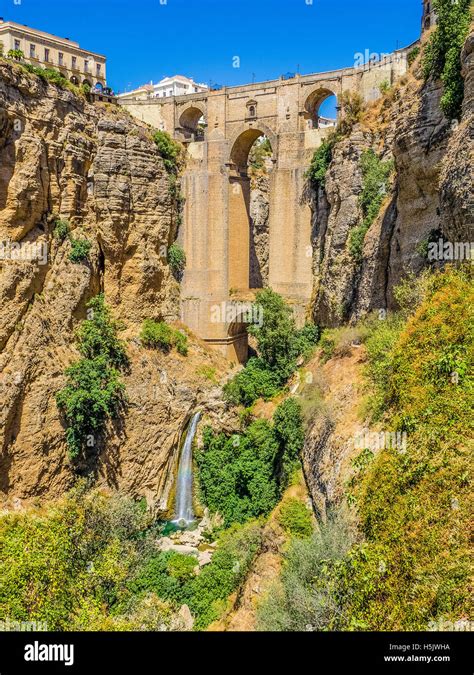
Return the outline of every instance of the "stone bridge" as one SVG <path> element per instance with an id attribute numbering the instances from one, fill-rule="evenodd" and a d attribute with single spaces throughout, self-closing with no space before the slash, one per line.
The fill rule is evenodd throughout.
<path id="1" fill-rule="evenodd" d="M 130 100 L 121 103 L 134 116 L 158 129 L 165 130 L 187 145 L 188 160 L 183 179 L 183 190 L 186 201 L 180 239 L 186 253 L 187 264 L 182 286 L 182 320 L 200 337 L 222 351 L 230 360 L 245 361 L 248 349 L 245 321 L 239 319 L 238 309 L 234 314 L 215 310 L 240 298 L 251 298 L 249 275 L 250 259 L 250 181 L 247 170 L 248 153 L 258 137 L 266 136 L 271 143 L 272 153 L 269 175 L 269 259 L 268 285 L 291 302 L 299 319 L 303 321 L 312 293 L 311 209 L 304 198 L 305 172 L 315 151 L 329 131 L 327 121 L 319 117 L 319 108 L 325 99 L 334 94 L 339 101 L 343 92 L 358 92 L 366 102 L 380 97 L 380 86 L 385 80 L 390 84 L 407 72 L 407 55 L 413 45 L 362 66 L 309 75 L 304 75 L 173 98 Z"/>

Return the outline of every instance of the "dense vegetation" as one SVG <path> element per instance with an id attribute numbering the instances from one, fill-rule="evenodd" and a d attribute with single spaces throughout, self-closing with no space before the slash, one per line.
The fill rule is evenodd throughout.
<path id="1" fill-rule="evenodd" d="M 285 302 L 282 297 L 270 289 L 257 292 L 256 305 L 261 311 L 261 322 L 249 325 L 248 332 L 256 338 L 258 356 L 250 359 L 244 370 L 234 377 L 224 388 L 225 396 L 230 403 L 249 406 L 260 397 L 269 399 L 277 393 L 295 371 L 300 357 L 307 357 L 317 342 L 318 330 L 316 326 L 309 324 L 299 331 L 296 327 L 292 310 Z"/>
<path id="2" fill-rule="evenodd" d="M 219 547 L 211 563 L 196 575 L 197 559 L 193 556 L 157 551 L 155 544 L 157 532 L 150 528 L 151 522 L 142 504 L 118 495 L 109 497 L 97 492 L 88 492 L 81 486 L 67 497 L 41 510 L 34 509 L 18 514 L 3 514 L 0 518 L 0 615 L 14 621 L 46 622 L 49 630 L 100 630 L 104 631 L 145 630 L 157 631 L 183 629 L 177 612 L 183 603 L 188 604 L 196 620 L 195 629 L 202 629 L 219 617 L 229 596 L 245 577 L 260 546 L 260 527 L 251 523 L 243 527 L 235 526 L 219 536 Z"/>
<path id="3" fill-rule="evenodd" d="M 351 254 L 356 260 L 360 261 L 362 257 L 362 253 L 365 236 L 370 227 L 378 215 L 383 201 L 387 193 L 391 175 L 394 165 L 392 160 L 385 161 L 381 160 L 373 150 L 370 149 L 363 152 L 361 159 L 362 181 L 362 190 L 359 200 L 361 206 L 363 217 L 362 223 L 351 230 L 349 238 L 349 249 Z"/>
<path id="4" fill-rule="evenodd" d="M 261 626 L 266 629 L 303 630 L 309 625 L 318 630 L 404 630 L 425 629 L 435 619 L 459 620 L 469 614 L 469 569 L 470 473 L 474 419 L 474 290 L 472 269 L 451 270 L 405 284 L 398 293 L 402 306 L 401 316 L 388 321 L 371 321 L 362 330 L 368 353 L 368 373 L 373 389 L 369 409 L 376 418 L 383 419 L 385 429 L 408 433 L 407 451 L 392 448 L 373 452 L 364 450 L 354 463 L 355 474 L 348 486 L 348 496 L 357 508 L 360 536 L 342 511 L 311 539 L 294 543 L 290 550 L 280 584 L 275 587 L 261 609 Z M 413 299 L 421 295 L 418 308 Z"/>
<path id="5" fill-rule="evenodd" d="M 124 343 L 116 336 L 121 327 L 113 318 L 102 295 L 98 295 L 87 304 L 88 317 L 81 325 L 77 332 L 78 349 L 83 357 L 66 369 L 67 384 L 56 396 L 57 404 L 64 417 L 66 425 L 66 437 L 71 457 L 75 459 L 84 454 L 88 448 L 97 451 L 99 440 L 104 431 L 107 420 L 117 415 L 124 398 L 124 386 L 119 373 L 128 363 Z"/>
<path id="6" fill-rule="evenodd" d="M 166 171 L 170 174 L 176 176 L 181 168 L 183 161 L 183 148 L 181 144 L 176 141 L 165 131 L 156 131 L 153 136 L 153 140 L 163 160 Z"/>
<path id="7" fill-rule="evenodd" d="M 471 0 L 433 0 L 433 7 L 438 17 L 438 23 L 427 45 L 424 56 L 424 69 L 425 77 L 441 78 L 444 86 L 444 91 L 441 101 L 441 108 L 449 119 L 459 119 L 461 115 L 464 92 L 464 81 L 462 76 L 460 55 L 466 38 L 468 34 L 471 18 L 472 6 Z"/>
<path id="8" fill-rule="evenodd" d="M 140 337 L 142 343 L 147 347 L 161 350 L 167 354 L 174 346 L 180 355 L 187 356 L 188 352 L 188 339 L 185 333 L 179 330 L 173 328 L 163 321 L 158 322 L 148 319 L 143 322 L 142 331 Z"/>
<path id="9" fill-rule="evenodd" d="M 175 242 L 168 248 L 168 262 L 171 269 L 173 275 L 177 281 L 181 281 L 183 276 L 184 271 L 186 266 L 186 255 L 184 250 L 179 243 Z"/>
<path id="10" fill-rule="evenodd" d="M 70 261 L 77 264 L 88 260 L 90 251 L 92 247 L 92 243 L 85 239 L 71 239 L 71 251 L 69 255 Z"/>
<path id="11" fill-rule="evenodd" d="M 304 440 L 300 407 L 295 399 L 287 399 L 276 409 L 272 424 L 265 420 L 254 420 L 242 433 L 228 436 L 223 433 L 218 434 L 207 428 L 204 432 L 204 447 L 197 455 L 197 460 L 201 498 L 211 511 L 219 513 L 224 519 L 226 525 L 236 522 L 242 523 L 254 518 L 267 515 L 275 507 L 288 483 L 291 474 L 297 465 Z"/>

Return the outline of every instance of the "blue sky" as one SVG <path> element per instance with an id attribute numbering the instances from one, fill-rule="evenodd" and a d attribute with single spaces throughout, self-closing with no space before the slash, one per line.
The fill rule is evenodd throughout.
<path id="1" fill-rule="evenodd" d="M 356 52 L 390 52 L 398 46 L 405 46 L 418 38 L 420 29 L 421 0 L 312 0 L 274 0 L 109 0 L 0 0 L 0 17 L 21 23 L 79 41 L 82 47 L 105 54 L 108 59 L 108 83 L 117 91 L 124 91 L 151 80 L 156 81 L 167 75 L 182 74 L 190 76 L 200 82 L 233 85 L 274 78 L 289 71 L 308 73 L 353 65 Z M 240 58 L 240 68 L 233 68 L 233 58 Z"/>

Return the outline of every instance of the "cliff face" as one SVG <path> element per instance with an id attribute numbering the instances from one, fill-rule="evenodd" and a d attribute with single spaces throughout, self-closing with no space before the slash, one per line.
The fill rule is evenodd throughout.
<path id="1" fill-rule="evenodd" d="M 314 317 L 316 322 L 329 327 L 356 320 L 369 311 L 396 308 L 393 289 L 409 271 L 417 273 L 429 263 L 422 254 L 422 243 L 431 238 L 454 242 L 474 242 L 474 206 L 472 198 L 474 146 L 474 34 L 466 42 L 462 55 L 465 92 L 462 119 L 451 123 L 445 118 L 439 106 L 442 90 L 440 82 L 423 82 L 412 76 L 398 87 L 391 97 L 375 106 L 369 119 L 356 126 L 349 137 L 336 144 L 326 179 L 325 189 L 313 195 L 314 220 L 313 224 L 315 285 Z M 308 426 L 303 454 L 306 481 L 318 515 L 324 518 L 327 509 L 341 501 L 345 484 L 351 475 L 351 460 L 360 452 L 354 448 L 354 437 L 363 430 L 358 415 L 363 396 L 362 375 L 364 351 L 348 331 L 346 351 L 322 366 L 309 365 L 316 381 L 323 382 L 321 393 L 323 404 L 318 407 Z M 361 222 L 359 198 L 362 189 L 361 154 L 371 147 L 384 159 L 394 158 L 395 172 L 392 187 L 383 204 L 379 216 L 366 234 L 361 263 L 357 264 L 348 252 L 349 231 Z"/>
<path id="2" fill-rule="evenodd" d="M 473 178 L 473 63 L 471 35 L 462 54 L 466 91 L 462 121 L 450 123 L 440 110 L 441 82 L 419 80 L 411 73 L 382 101 L 374 106 L 362 122 L 355 126 L 350 136 L 336 144 L 326 178 L 325 189 L 313 196 L 313 235 L 315 283 L 313 316 L 316 322 L 330 327 L 356 319 L 368 311 L 395 308 L 393 289 L 409 271 L 418 272 L 428 263 L 422 252 L 423 244 L 431 237 L 464 242 L 472 241 L 473 206 L 471 197 Z M 383 204 L 379 215 L 366 234 L 361 261 L 355 261 L 348 249 L 350 230 L 361 223 L 362 216 L 359 198 L 362 188 L 360 161 L 363 151 L 372 148 L 385 160 L 394 159 L 395 171 L 392 187 Z"/>
<path id="3" fill-rule="evenodd" d="M 212 383 L 196 373 L 205 364 L 220 374 L 224 367 L 217 356 L 209 355 L 197 341 L 192 341 L 189 357 L 163 356 L 143 350 L 136 341 L 144 318 L 176 320 L 179 313 L 179 289 L 166 263 L 166 252 L 175 235 L 175 217 L 167 172 L 147 129 L 116 107 L 88 104 L 71 93 L 46 84 L 0 61 L 0 241 L 5 243 L 3 258 L 9 258 L 9 242 L 30 243 L 28 260 L 0 259 L 0 296 L 3 310 L 0 316 L 0 492 L 12 499 L 60 495 L 74 479 L 54 396 L 64 384 L 64 370 L 78 355 L 74 347 L 74 331 L 85 316 L 85 303 L 102 290 L 115 316 L 124 322 L 131 367 L 125 379 L 129 401 L 121 424 L 110 425 L 106 449 L 97 460 L 96 472 L 99 483 L 125 490 L 136 496 L 145 496 L 154 507 L 164 507 L 172 482 L 179 436 L 192 411 L 204 399 L 212 410 Z M 53 237 L 54 219 L 69 220 L 72 239 L 87 238 L 92 245 L 88 262 L 76 264 L 70 261 L 71 242 Z"/>

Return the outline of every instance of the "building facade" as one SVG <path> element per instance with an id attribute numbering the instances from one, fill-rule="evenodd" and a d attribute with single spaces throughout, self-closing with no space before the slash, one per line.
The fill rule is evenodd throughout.
<path id="1" fill-rule="evenodd" d="M 158 98 L 174 97 L 204 92 L 208 90 L 207 85 L 195 83 L 193 79 L 180 75 L 176 75 L 172 77 L 166 77 L 159 82 L 154 84 L 152 83 L 144 85 L 135 90 L 118 95 L 120 100 L 144 100 Z"/>
<path id="2" fill-rule="evenodd" d="M 433 7 L 433 0 L 422 0 L 423 4 L 422 27 L 422 32 L 429 30 L 431 27 L 435 25 L 437 21 L 437 17 Z"/>
<path id="3" fill-rule="evenodd" d="M 77 85 L 87 84 L 92 88 L 102 90 L 106 85 L 106 57 L 102 55 L 82 49 L 78 43 L 65 38 L 61 38 L 48 33 L 12 22 L 0 19 L 0 53 L 7 55 L 9 51 L 14 50 L 22 52 L 27 63 L 57 70 L 73 83 Z"/>

